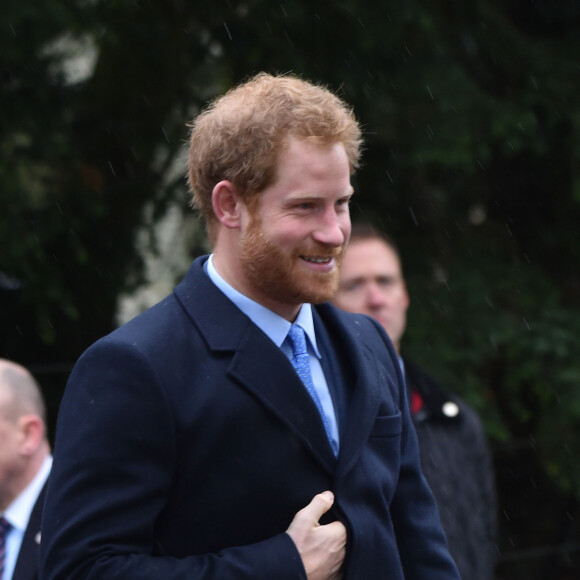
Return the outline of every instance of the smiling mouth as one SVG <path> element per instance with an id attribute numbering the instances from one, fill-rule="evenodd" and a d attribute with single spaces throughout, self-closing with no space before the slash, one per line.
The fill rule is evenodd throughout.
<path id="1" fill-rule="evenodd" d="M 323 257 L 325 258 L 319 257 L 321 258 L 305 256 L 300 256 L 301 258 L 302 259 L 308 262 L 318 264 L 326 264 L 330 262 L 333 258 L 334 257 Z"/>

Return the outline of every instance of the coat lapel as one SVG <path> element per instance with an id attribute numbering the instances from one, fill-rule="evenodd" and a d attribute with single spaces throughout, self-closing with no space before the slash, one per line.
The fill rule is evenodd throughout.
<path id="1" fill-rule="evenodd" d="M 337 471 L 337 477 L 342 477 L 355 466 L 362 451 L 369 438 L 378 410 L 380 401 L 380 387 L 381 381 L 385 383 L 387 379 L 379 373 L 376 357 L 362 339 L 356 328 L 362 323 L 355 320 L 353 324 L 351 315 L 346 315 L 351 317 L 350 325 L 345 325 L 345 320 L 339 320 L 339 311 L 327 303 L 316 307 L 318 312 L 330 335 L 337 353 L 344 352 L 345 364 L 352 365 L 354 380 L 354 384 L 350 386 L 350 398 L 346 415 L 346 423 L 341 440 Z M 369 324 L 364 320 L 362 324 Z M 345 316 L 343 312 L 340 316 Z"/>
<path id="2" fill-rule="evenodd" d="M 254 324 L 250 325 L 233 358 L 228 373 L 257 398 L 295 433 L 312 453 L 328 470 L 333 471 L 335 460 L 319 413 L 314 402 L 302 384 L 290 362 L 274 344 Z"/>
<path id="3" fill-rule="evenodd" d="M 339 458 L 338 475 L 343 476 L 355 466 L 362 451 L 367 442 L 376 418 L 380 400 L 378 391 L 377 378 L 378 374 L 376 361 L 368 349 L 359 347 L 356 355 L 355 372 L 356 378 L 352 393 L 351 402 L 347 414 L 346 425 Z"/>

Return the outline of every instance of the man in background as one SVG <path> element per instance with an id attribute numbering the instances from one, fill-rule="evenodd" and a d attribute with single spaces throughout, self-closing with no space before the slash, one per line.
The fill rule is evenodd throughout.
<path id="1" fill-rule="evenodd" d="M 406 314 L 410 301 L 402 271 L 400 256 L 393 242 L 368 224 L 355 224 L 353 228 L 341 269 L 339 288 L 333 301 L 336 306 L 351 312 L 366 314 L 379 321 L 390 337 L 398 354 L 407 385 L 412 414 L 419 441 L 423 471 L 435 496 L 451 553 L 457 564 L 462 578 L 472 580 L 491 580 L 496 559 L 496 501 L 493 468 L 481 422 L 475 411 L 457 396 L 449 394 L 400 352 L 400 344 L 406 328 Z"/>
<path id="2" fill-rule="evenodd" d="M 42 512 L 46 482 L 51 468 L 52 458 L 46 431 L 45 405 L 38 385 L 33 377 L 25 368 L 11 361 L 0 359 L 0 580 L 35 580 L 38 576 L 38 558 Z"/>

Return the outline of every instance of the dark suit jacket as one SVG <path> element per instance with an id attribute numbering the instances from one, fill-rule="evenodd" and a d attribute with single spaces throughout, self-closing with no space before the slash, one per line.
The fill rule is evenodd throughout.
<path id="1" fill-rule="evenodd" d="M 42 513 L 47 484 L 45 484 L 42 489 L 37 499 L 30 516 L 27 527 L 25 531 L 17 560 L 13 574 L 12 580 L 38 580 L 38 574 L 39 544 Z"/>
<path id="2" fill-rule="evenodd" d="M 89 348 L 78 361 L 63 397 L 58 422 L 53 464 L 43 522 L 42 578 L 46 580 L 175 580 L 216 579 L 286 580 L 306 578 L 299 554 L 285 531 L 297 511 L 307 505 L 315 494 L 331 488 L 337 500 L 325 522 L 338 518 L 346 525 L 348 536 L 344 575 L 345 580 L 455 580 L 459 577 L 447 549 L 432 496 L 420 471 L 417 442 L 395 353 L 380 326 L 366 317 L 346 314 L 326 304 L 315 308 L 338 350 L 349 353 L 354 380 L 338 461 L 333 456 L 316 408 L 287 358 L 207 277 L 200 257 L 171 296 Z"/>

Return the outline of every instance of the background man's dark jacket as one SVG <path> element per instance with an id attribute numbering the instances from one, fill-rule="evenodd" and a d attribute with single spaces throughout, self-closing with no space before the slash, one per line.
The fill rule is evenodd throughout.
<path id="1" fill-rule="evenodd" d="M 42 489 L 32 510 L 23 538 L 15 567 L 12 576 L 12 580 L 37 580 L 39 576 L 38 566 L 39 556 L 39 546 L 41 538 L 41 524 L 42 514 L 47 484 L 45 484 Z"/>
<path id="2" fill-rule="evenodd" d="M 484 430 L 479 417 L 475 411 L 460 398 L 445 391 L 411 361 L 403 357 L 407 384 L 418 391 L 423 401 L 423 407 L 413 416 L 419 441 L 423 471 L 437 501 L 443 528 L 446 534 L 451 554 L 455 560 L 462 578 L 466 580 L 491 580 L 497 558 L 497 501 L 493 466 Z"/>

